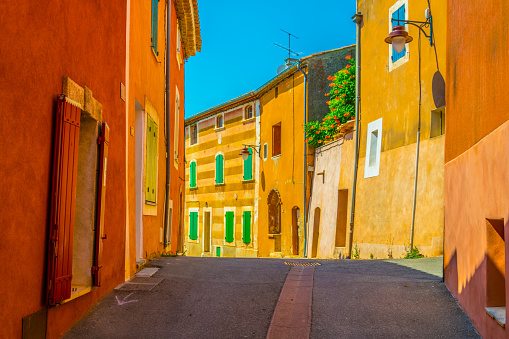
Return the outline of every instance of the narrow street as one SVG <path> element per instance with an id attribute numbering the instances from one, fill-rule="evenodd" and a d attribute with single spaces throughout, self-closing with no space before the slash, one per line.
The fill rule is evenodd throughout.
<path id="1" fill-rule="evenodd" d="M 290 270 L 312 272 L 311 338 L 479 338 L 471 323 L 442 283 L 442 258 L 431 258 L 408 260 L 339 260 L 249 259 L 168 257 L 152 260 L 149 266 L 160 269 L 149 278 L 136 277 L 131 282 L 112 291 L 102 299 L 73 327 L 66 333 L 65 338 L 266 338 L 281 293 Z M 287 317 L 288 337 L 307 337 L 294 334 L 300 319 L 295 319 Z M 301 267 L 307 263 L 318 263 L 321 265 Z M 296 263 L 300 266 L 288 265 L 284 263 Z"/>

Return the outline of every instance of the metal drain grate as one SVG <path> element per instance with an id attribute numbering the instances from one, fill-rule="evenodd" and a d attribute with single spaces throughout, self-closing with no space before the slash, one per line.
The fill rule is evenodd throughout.
<path id="1" fill-rule="evenodd" d="M 285 265 L 296 266 L 318 266 L 322 264 L 316 262 L 306 263 L 301 263 L 289 262 L 285 262 Z"/>

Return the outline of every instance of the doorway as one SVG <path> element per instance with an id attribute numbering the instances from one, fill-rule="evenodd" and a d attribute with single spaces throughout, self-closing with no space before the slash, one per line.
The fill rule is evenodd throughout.
<path id="1" fill-rule="evenodd" d="M 145 112 L 141 104 L 135 98 L 135 175 L 135 183 L 136 199 L 135 212 L 136 234 L 136 259 L 144 259 L 143 250 L 143 207 L 144 199 L 143 194 L 144 190 L 143 181 L 144 153 Z"/>
<path id="2" fill-rule="evenodd" d="M 315 208 L 314 216 L 313 231 L 312 248 L 312 252 L 311 256 L 312 258 L 316 258 L 317 254 L 319 241 L 320 218 L 320 214 L 321 210 L 318 206 L 317 208 Z"/>
<path id="3" fill-rule="evenodd" d="M 203 240 L 203 252 L 208 253 L 210 252 L 210 237 L 211 227 L 212 215 L 211 211 L 205 211 L 204 214 L 204 219 Z"/>
<path id="4" fill-rule="evenodd" d="M 348 198 L 348 190 L 338 190 L 338 204 L 337 211 L 336 230 L 335 243 L 335 247 L 346 247 L 346 236 L 347 220 Z"/>
<path id="5" fill-rule="evenodd" d="M 274 252 L 281 252 L 281 200 L 278 191 L 274 189 L 272 189 L 268 196 L 268 214 L 269 220 L 268 224 L 269 228 L 269 236 L 272 236 L 274 239 Z"/>
<path id="6" fill-rule="evenodd" d="M 299 255 L 299 243 L 298 224 L 299 215 L 300 211 L 299 208 L 295 206 L 292 210 L 292 254 L 295 255 Z"/>

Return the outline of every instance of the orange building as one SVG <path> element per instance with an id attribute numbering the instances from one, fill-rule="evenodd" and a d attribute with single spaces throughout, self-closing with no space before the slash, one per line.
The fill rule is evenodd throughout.
<path id="1" fill-rule="evenodd" d="M 153 0 L 151 5 L 148 1 L 135 0 L 131 2 L 129 53 L 128 112 L 127 146 L 128 150 L 128 201 L 129 211 L 126 236 L 126 280 L 136 272 L 136 264 L 165 251 L 177 252 L 182 250 L 182 216 L 184 187 L 184 74 L 185 66 L 184 61 L 201 49 L 201 41 L 198 14 L 197 1 L 185 1 L 177 0 L 165 2 Z"/>
<path id="2" fill-rule="evenodd" d="M 444 251 L 445 283 L 470 318 L 483 338 L 509 338 L 509 333 L 505 324 L 509 282 L 507 275 L 507 245 L 505 239 L 509 218 L 509 177 L 507 173 L 509 166 L 507 158 L 509 151 L 509 118 L 507 88 L 509 61 L 506 29 L 507 3 L 503 1 L 488 2 L 473 0 L 468 2 L 448 1 L 447 62 L 447 76 L 446 97 L 447 101 L 445 153 L 445 236 Z"/>

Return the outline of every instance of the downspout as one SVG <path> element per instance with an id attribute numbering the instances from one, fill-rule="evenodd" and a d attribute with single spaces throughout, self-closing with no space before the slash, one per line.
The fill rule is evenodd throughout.
<path id="1" fill-rule="evenodd" d="M 170 188 L 170 171 L 172 167 L 170 153 L 170 63 L 170 59 L 171 17 L 171 11 L 172 1 L 168 0 L 167 7 L 167 18 L 166 41 L 166 68 L 165 91 L 166 129 L 166 176 L 165 199 L 166 197 L 164 218 L 165 248 L 171 241 L 171 231 L 168 238 L 168 229 L 170 225 L 169 216 Z M 174 147 L 178 147 L 178 145 L 174 145 Z"/>
<path id="2" fill-rule="evenodd" d="M 356 96 L 355 111 L 356 121 L 355 132 L 356 136 L 355 141 L 355 147 L 354 170 L 351 204 L 351 217 L 350 221 L 349 244 L 349 253 L 347 258 L 352 259 L 352 252 L 354 228 L 355 212 L 356 190 L 356 186 L 358 170 L 359 137 L 360 105 L 360 80 L 361 70 L 360 63 L 361 65 L 360 54 L 361 44 L 360 40 L 361 28 L 361 24 L 363 16 L 360 12 L 356 11 L 357 13 L 352 18 L 356 25 L 356 88 Z M 357 8 L 357 1 L 356 6 Z"/>
<path id="3" fill-rule="evenodd" d="M 307 258 L 307 243 L 308 239 L 307 234 L 307 224 L 306 201 L 306 193 L 307 169 L 307 150 L 306 143 L 304 143 L 304 147 L 303 180 L 303 214 L 304 236 L 304 245 L 303 256 Z M 300 61 L 298 61 L 297 66 L 298 70 L 303 74 L 304 78 L 304 127 L 307 120 L 307 75 L 300 66 Z M 306 139 L 306 134 L 304 128 L 304 139 Z"/>

